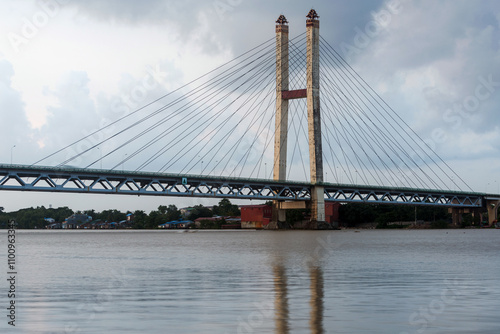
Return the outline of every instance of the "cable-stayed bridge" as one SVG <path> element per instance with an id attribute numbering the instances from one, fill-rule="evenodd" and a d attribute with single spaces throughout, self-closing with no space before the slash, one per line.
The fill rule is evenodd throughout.
<path id="1" fill-rule="evenodd" d="M 238 57 L 181 87 L 131 112 L 30 165 L 0 164 L 0 190 L 166 196 L 186 196 L 274 200 L 273 221 L 283 221 L 285 209 L 297 207 L 298 202 L 312 209 L 312 220 L 324 221 L 324 201 L 440 206 L 451 207 L 457 215 L 459 210 L 488 208 L 490 220 L 495 219 L 500 196 L 474 192 L 446 162 L 440 158 L 343 58 L 319 33 L 319 15 L 312 9 L 306 20 L 306 32 L 289 39 L 289 24 L 282 14 L 276 23 L 276 36 Z"/>

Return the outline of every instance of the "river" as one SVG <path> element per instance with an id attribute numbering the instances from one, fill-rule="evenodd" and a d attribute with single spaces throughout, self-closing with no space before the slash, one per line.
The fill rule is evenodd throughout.
<path id="1" fill-rule="evenodd" d="M 336 333 L 491 333 L 500 334 L 500 230 L 423 230 L 259 231 L 38 231 L 18 230 L 16 234 L 16 328 L 8 325 L 8 283 L 5 278 L 0 285 L 2 315 L 0 325 L 0 333 Z M 7 279 L 7 233 L 3 229 L 0 234 L 2 273 Z"/>

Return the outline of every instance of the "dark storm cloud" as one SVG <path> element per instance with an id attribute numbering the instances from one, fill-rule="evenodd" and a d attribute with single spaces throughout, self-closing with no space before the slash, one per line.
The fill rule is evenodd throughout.
<path id="1" fill-rule="evenodd" d="M 127 25 L 138 25 L 164 29 L 166 34 L 176 37 L 179 44 L 190 42 L 199 45 L 206 54 L 218 54 L 229 48 L 237 56 L 266 40 L 274 38 L 274 22 L 281 13 L 288 18 L 292 37 L 305 32 L 305 16 L 311 6 L 317 10 L 321 20 L 321 35 L 354 65 L 373 85 L 386 81 L 389 91 L 394 91 L 395 104 L 400 107 L 403 116 L 422 115 L 418 130 L 429 136 L 437 125 L 445 131 L 470 130 L 479 132 L 493 129 L 500 120 L 496 107 L 500 102 L 500 90 L 496 87 L 486 100 L 481 100 L 479 106 L 472 105 L 472 111 L 464 109 L 463 104 L 474 100 L 476 88 L 481 85 L 481 80 L 500 81 L 499 50 L 500 31 L 498 26 L 499 8 L 498 2 L 493 0 L 473 2 L 463 0 L 433 1 L 384 0 L 370 1 L 317 1 L 310 3 L 299 1 L 256 1 L 242 0 L 180 1 L 153 0 L 140 2 L 132 1 L 91 1 L 72 2 L 80 14 L 94 20 Z M 419 110 L 414 106 L 404 104 L 400 85 L 406 80 L 408 73 L 421 73 L 430 68 L 433 73 L 433 80 L 426 87 L 416 86 L 412 95 L 425 103 L 425 110 Z M 376 22 L 376 15 L 388 10 L 389 4 L 396 4 L 398 10 L 390 15 L 389 20 L 374 34 L 370 34 L 370 24 Z M 349 47 L 354 48 L 355 52 L 349 55 Z"/>
<path id="2" fill-rule="evenodd" d="M 238 55 L 274 36 L 274 22 L 281 13 L 289 19 L 292 37 L 305 31 L 305 16 L 310 9 L 311 4 L 300 1 L 270 1 L 230 0 L 198 1 L 189 0 L 183 1 L 151 0 L 138 2 L 130 0 L 123 1 L 115 0 L 108 1 L 90 0 L 89 1 L 73 2 L 72 5 L 78 8 L 80 14 L 96 20 L 109 21 L 115 21 L 124 24 L 153 25 L 171 23 L 177 28 L 174 33 L 180 37 L 179 43 L 184 38 L 191 38 L 195 35 L 204 34 L 206 38 L 200 41 L 207 52 L 215 52 L 220 51 L 213 38 L 221 41 Z M 368 1 L 358 0 L 348 1 L 316 1 L 312 3 L 314 7 L 319 13 L 322 24 L 322 35 L 336 45 L 344 40 L 351 41 L 356 33 L 354 27 L 363 27 L 371 18 L 372 13 L 378 10 L 383 4 L 384 0 Z M 207 29 L 206 22 L 210 31 L 202 31 L 199 29 Z"/>

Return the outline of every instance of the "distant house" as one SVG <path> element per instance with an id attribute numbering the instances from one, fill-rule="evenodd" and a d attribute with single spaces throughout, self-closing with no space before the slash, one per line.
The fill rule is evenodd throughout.
<path id="1" fill-rule="evenodd" d="M 180 211 L 183 218 L 188 218 L 190 216 L 191 212 L 194 209 L 191 207 L 187 207 L 185 208 L 181 208 Z"/>
<path id="2" fill-rule="evenodd" d="M 165 223 L 158 225 L 158 228 L 166 229 L 170 229 L 171 227 L 171 223 L 169 222 L 167 223 Z"/>
<path id="3" fill-rule="evenodd" d="M 192 213 L 196 208 L 192 207 L 185 207 L 179 209 L 181 213 L 182 218 L 185 219 L 189 219 Z M 212 211 L 213 207 L 214 206 L 203 206 L 203 208 L 207 209 L 211 211 Z M 197 208 L 199 207 L 198 205 Z"/>
<path id="4" fill-rule="evenodd" d="M 131 220 L 125 219 L 127 220 L 123 220 L 119 222 L 118 223 L 117 228 L 122 229 L 131 228 L 132 226 L 132 220 Z"/>
<path id="5" fill-rule="evenodd" d="M 187 229 L 188 228 L 195 223 L 192 221 L 186 220 L 179 222 L 179 228 Z"/>
<path id="6" fill-rule="evenodd" d="M 190 227 L 190 226 L 195 223 L 193 221 L 185 220 L 175 220 L 177 221 L 172 221 L 168 222 L 158 225 L 158 228 L 169 229 L 185 229 Z"/>
<path id="7" fill-rule="evenodd" d="M 210 222 L 214 223 L 216 222 L 223 221 L 224 219 L 224 218 L 220 216 L 216 216 L 214 217 L 201 217 L 194 220 L 194 221 L 196 228 L 198 228 L 202 227 L 202 222 Z"/>
<path id="8" fill-rule="evenodd" d="M 62 228 L 65 229 L 75 229 L 84 224 L 92 221 L 92 217 L 84 214 L 73 214 L 65 220 L 62 224 Z"/>
<path id="9" fill-rule="evenodd" d="M 225 218 L 225 224 L 221 225 L 221 228 L 224 229 L 241 229 L 241 218 L 239 217 L 227 217 L 229 218 Z"/>

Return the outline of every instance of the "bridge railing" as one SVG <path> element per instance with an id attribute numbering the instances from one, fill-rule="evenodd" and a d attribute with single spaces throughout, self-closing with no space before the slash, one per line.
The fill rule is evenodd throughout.
<path id="1" fill-rule="evenodd" d="M 199 175 L 191 175 L 145 172 L 90 169 L 71 167 L 58 167 L 15 165 L 0 165 L 0 190 L 81 193 L 118 194 L 131 195 L 212 197 L 227 198 L 295 201 L 309 201 L 311 197 L 311 190 L 314 185 L 306 182 L 282 181 Z M 382 187 L 378 186 L 336 184 L 326 183 L 317 184 L 324 188 L 325 200 L 348 203 L 362 203 L 387 204 L 441 206 L 452 207 L 483 207 L 485 197 L 492 196 L 482 193 L 469 193 L 456 191 Z"/>

